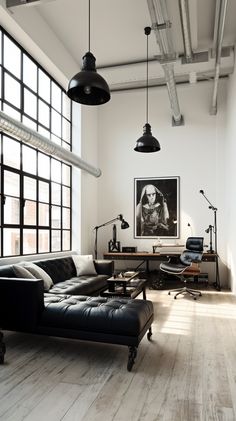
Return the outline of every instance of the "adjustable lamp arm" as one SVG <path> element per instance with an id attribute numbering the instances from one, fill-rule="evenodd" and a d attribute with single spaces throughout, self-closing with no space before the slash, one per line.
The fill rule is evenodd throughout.
<path id="1" fill-rule="evenodd" d="M 95 259 L 97 259 L 97 237 L 98 229 L 100 228 L 108 225 L 111 224 L 116 221 L 119 220 L 121 221 L 121 228 L 124 229 L 128 228 L 129 226 L 129 225 L 124 219 L 122 214 L 119 214 L 117 217 L 102 224 L 98 226 L 94 227 L 95 233 L 95 244 L 94 249 Z"/>
<path id="2" fill-rule="evenodd" d="M 214 210 L 212 211 L 217 211 L 217 208 L 213 206 L 211 202 L 209 200 L 205 195 L 204 191 L 202 190 L 198 191 L 200 192 L 200 195 L 201 193 L 209 204 L 210 205 L 209 208 L 210 209 Z"/>
<path id="3" fill-rule="evenodd" d="M 123 220 L 123 216 L 121 214 L 119 215 L 115 218 L 102 224 L 98 226 L 94 227 L 94 230 L 96 230 L 100 228 L 108 225 L 116 221 L 117 220 L 121 220 L 121 221 Z"/>

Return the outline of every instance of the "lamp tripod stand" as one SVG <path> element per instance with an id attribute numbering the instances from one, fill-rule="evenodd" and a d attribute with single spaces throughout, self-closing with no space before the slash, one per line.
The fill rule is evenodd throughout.
<path id="1" fill-rule="evenodd" d="M 214 242 L 215 250 L 209 251 L 210 252 L 215 253 L 216 273 L 216 280 L 213 285 L 214 285 L 217 290 L 220 291 L 221 289 L 220 283 L 219 268 L 219 259 L 217 245 L 217 211 L 218 209 L 214 206 L 212 204 L 209 200 L 205 195 L 203 190 L 200 190 L 200 192 L 209 204 L 210 205 L 209 208 L 210 209 L 213 211 L 214 215 L 214 225 L 209 225 L 209 227 L 206 231 L 206 233 L 209 229 L 210 235 L 210 241 L 211 243 L 212 230 L 214 234 Z M 212 245 L 210 242 L 210 249 L 212 249 Z"/>

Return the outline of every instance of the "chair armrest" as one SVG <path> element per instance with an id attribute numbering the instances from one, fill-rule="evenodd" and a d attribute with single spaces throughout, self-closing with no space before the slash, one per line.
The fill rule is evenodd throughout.
<path id="1" fill-rule="evenodd" d="M 110 260 L 101 259 L 99 260 L 95 260 L 94 263 L 95 264 L 95 268 L 98 274 L 108 275 L 109 277 L 113 275 L 114 271 L 114 261 Z"/>
<path id="2" fill-rule="evenodd" d="M 44 308 L 44 298 L 43 281 L 39 279 L 8 278 L 0 278 L 0 327 L 4 329 L 27 331 L 33 331 L 38 322 L 38 319 Z"/>

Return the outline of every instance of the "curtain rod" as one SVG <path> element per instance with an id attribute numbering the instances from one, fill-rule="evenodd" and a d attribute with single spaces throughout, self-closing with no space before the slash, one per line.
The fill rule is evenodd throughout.
<path id="1" fill-rule="evenodd" d="M 87 172 L 96 177 L 101 177 L 101 170 L 84 161 L 77 155 L 65 149 L 43 136 L 37 132 L 29 128 L 22 123 L 9 116 L 1 111 L 0 112 L 0 130 L 11 134 L 19 138 L 22 142 L 27 143 L 39 149 L 48 154 L 58 157 L 62 160 L 75 166 Z"/>

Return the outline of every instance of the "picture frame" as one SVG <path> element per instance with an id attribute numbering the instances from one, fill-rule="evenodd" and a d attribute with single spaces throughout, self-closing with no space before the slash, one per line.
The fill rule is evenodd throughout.
<path id="1" fill-rule="evenodd" d="M 180 181 L 179 176 L 172 176 L 168 177 L 134 178 L 134 238 L 143 238 L 147 239 L 160 238 L 179 238 L 180 227 L 179 216 L 179 207 Z"/>

